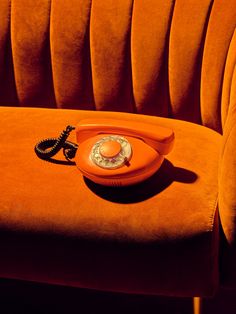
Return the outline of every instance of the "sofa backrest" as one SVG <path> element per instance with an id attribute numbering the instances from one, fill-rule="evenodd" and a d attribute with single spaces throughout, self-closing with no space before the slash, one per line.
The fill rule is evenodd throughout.
<path id="1" fill-rule="evenodd" d="M 236 0 L 164 0 L 72 0 L 68 1 L 62 0 L 0 0 L 0 105 L 89 109 L 123 111 L 177 118 L 199 123 L 221 132 L 226 119 L 230 98 L 231 83 L 235 61 L 235 34 L 233 38 L 236 22 Z"/>

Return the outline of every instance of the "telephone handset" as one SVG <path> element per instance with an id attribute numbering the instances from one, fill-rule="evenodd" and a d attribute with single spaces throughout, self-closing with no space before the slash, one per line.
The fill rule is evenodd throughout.
<path id="1" fill-rule="evenodd" d="M 146 179 L 156 172 L 160 167 L 164 159 L 164 155 L 168 154 L 172 150 L 174 142 L 174 134 L 171 129 L 151 124 L 127 120 L 105 119 L 84 119 L 79 122 L 75 129 L 76 133 L 77 145 L 67 141 L 66 140 L 73 127 L 68 126 L 57 141 L 54 138 L 49 145 L 49 140 L 43 141 L 36 145 L 35 152 L 40 158 L 45 159 L 52 157 L 62 146 L 67 159 L 74 157 L 76 165 L 83 175 L 96 183 L 109 186 L 124 186 L 138 183 Z M 52 147 L 50 151 L 49 147 Z"/>

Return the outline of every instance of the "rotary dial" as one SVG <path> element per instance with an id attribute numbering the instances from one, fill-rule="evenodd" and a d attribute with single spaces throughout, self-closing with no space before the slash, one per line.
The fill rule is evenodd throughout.
<path id="1" fill-rule="evenodd" d="M 110 135 L 104 137 L 95 143 L 91 151 L 90 157 L 93 162 L 98 166 L 102 168 L 109 169 L 114 169 L 122 167 L 126 162 L 130 160 L 132 153 L 132 149 L 130 144 L 127 139 L 121 136 L 117 135 Z"/>

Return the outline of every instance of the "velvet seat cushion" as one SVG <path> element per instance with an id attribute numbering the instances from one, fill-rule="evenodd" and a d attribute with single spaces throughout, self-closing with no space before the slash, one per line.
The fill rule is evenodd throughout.
<path id="1" fill-rule="evenodd" d="M 0 277 L 13 278 L 96 289 L 137 293 L 193 296 L 200 295 L 212 295 L 218 283 L 218 246 L 217 183 L 218 161 L 221 139 L 219 134 L 205 127 L 182 121 L 141 115 L 110 112 L 1 107 L 0 150 L 1 195 L 0 200 Z M 123 188 L 110 188 L 97 185 L 83 178 L 75 166 L 60 161 L 52 163 L 38 159 L 34 152 L 34 144 L 43 138 L 58 136 L 67 124 L 76 125 L 78 120 L 88 117 L 130 119 L 171 127 L 174 131 L 176 137 L 174 149 L 166 158 L 160 170 L 149 179 L 139 185 Z M 69 140 L 75 141 L 73 134 Z"/>

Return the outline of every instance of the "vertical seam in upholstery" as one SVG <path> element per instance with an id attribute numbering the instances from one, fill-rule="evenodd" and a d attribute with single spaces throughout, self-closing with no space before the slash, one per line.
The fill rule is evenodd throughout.
<path id="1" fill-rule="evenodd" d="M 9 15 L 9 26 L 10 46 L 10 50 L 11 54 L 12 64 L 13 80 L 15 88 L 15 93 L 17 100 L 18 104 L 20 105 L 19 99 L 17 91 L 17 83 L 15 77 L 15 68 L 14 57 L 12 41 L 13 40 L 12 31 L 12 6 L 13 0 L 9 0 L 9 8 L 10 6 Z"/>
<path id="2" fill-rule="evenodd" d="M 11 48 L 12 60 L 13 69 L 14 79 L 15 81 L 15 74 L 14 59 L 12 45 L 12 4 L 13 0 L 9 0 L 9 28 L 10 44 Z M 16 85 L 16 82 L 15 83 Z"/>
<path id="3" fill-rule="evenodd" d="M 224 61 L 223 72 L 221 77 L 220 92 L 220 120 L 219 122 L 220 126 L 220 131 L 219 131 L 222 135 L 223 133 L 223 127 L 222 123 L 221 110 L 222 100 L 223 84 L 224 80 L 224 76 L 226 65 L 227 57 L 230 45 L 232 38 L 231 39 L 229 42 L 229 43 L 226 56 Z"/>
<path id="4" fill-rule="evenodd" d="M 135 0 L 132 0 L 131 13 L 130 25 L 129 36 L 129 46 L 128 44 L 129 49 L 129 53 L 128 58 L 129 58 L 130 74 L 130 81 L 131 87 L 130 85 L 131 91 L 131 99 L 132 103 L 133 113 L 137 113 L 137 107 L 135 102 L 133 86 L 133 76 L 132 59 L 132 50 L 131 52 L 132 46 L 132 41 L 131 43 L 132 35 L 132 26 L 133 20 L 134 8 L 134 4 Z"/>
<path id="5" fill-rule="evenodd" d="M 170 38 L 171 34 L 172 24 L 174 13 L 175 8 L 177 0 L 174 0 L 170 14 L 169 23 L 169 27 L 167 35 L 165 51 L 166 49 L 166 55 L 164 51 L 164 55 L 166 59 L 167 64 L 166 65 L 167 84 L 166 89 L 167 87 L 167 95 L 168 99 L 167 106 L 167 113 L 168 117 L 171 117 L 172 115 L 172 109 L 170 95 L 170 89 L 169 70 L 169 59 L 170 53 L 169 55 L 170 49 Z"/>
<path id="6" fill-rule="evenodd" d="M 133 0 L 132 5 L 131 24 L 130 22 L 130 62 L 131 78 L 131 85 L 132 91 L 133 107 L 134 113 L 137 113 L 137 105 L 135 101 L 134 95 L 133 84 L 133 68 L 132 63 L 133 65 L 132 58 L 133 60 L 132 55 L 132 37 L 133 31 L 132 26 L 133 22 L 134 8 L 134 4 L 135 0 Z"/>
<path id="7" fill-rule="evenodd" d="M 88 25 L 89 29 L 88 33 L 89 39 L 89 48 L 90 60 L 91 76 L 91 84 L 93 96 L 94 102 L 94 106 L 96 111 L 98 110 L 97 108 L 95 99 L 94 94 L 94 85 L 93 72 L 94 74 L 92 61 L 91 44 L 91 20 L 93 5 L 93 0 L 91 0 L 90 11 L 89 21 Z"/>
<path id="8" fill-rule="evenodd" d="M 230 79 L 230 82 L 229 87 L 230 85 L 229 96 L 226 111 L 226 116 L 225 121 L 223 126 L 222 116 L 221 118 L 222 130 L 223 131 L 224 131 L 224 127 L 226 124 L 228 117 L 229 110 L 230 104 L 230 100 L 231 92 L 232 82 L 234 74 L 234 72 L 236 68 L 236 64 L 234 64 L 234 69 L 233 67 L 232 75 Z M 223 77 L 222 87 L 223 89 L 224 81 L 225 77 L 224 79 L 226 69 L 226 65 L 228 58 L 229 53 L 231 44 L 236 30 L 236 27 L 232 35 L 229 46 L 226 58 L 224 70 Z M 222 89 L 221 98 L 221 107 L 222 105 L 222 101 L 223 91 Z M 221 112 L 222 114 L 222 109 Z"/>
<path id="9" fill-rule="evenodd" d="M 57 103 L 55 95 L 55 88 L 54 83 L 53 68 L 52 59 L 51 42 L 51 21 L 52 5 L 52 1 L 54 0 L 49 0 L 50 2 L 48 18 L 49 18 L 48 27 L 48 32 L 49 50 L 49 69 L 51 72 L 51 80 L 52 86 L 51 84 L 52 90 L 53 99 L 55 103 L 55 107 L 57 107 Z"/>
<path id="10" fill-rule="evenodd" d="M 9 9 L 8 13 L 9 11 L 8 16 L 8 37 L 9 35 L 11 40 L 11 35 L 10 37 L 11 33 L 11 9 L 12 5 L 11 4 L 13 0 L 8 0 L 8 7 Z"/>
<path id="11" fill-rule="evenodd" d="M 218 191 L 216 197 L 212 203 L 213 205 L 212 204 L 212 209 L 211 214 L 209 220 L 209 225 L 210 227 L 208 231 L 210 231 L 211 232 L 214 226 L 215 215 L 217 210 L 218 204 Z"/>
<path id="12" fill-rule="evenodd" d="M 219 123 L 220 129 L 218 132 L 221 134 L 223 134 L 223 129 L 222 120 L 221 113 L 222 97 L 223 90 L 224 74 L 226 66 L 227 56 L 226 54 L 226 57 L 224 61 L 223 72 L 221 78 L 221 82 L 219 90 L 220 90 L 220 96 L 219 94 L 220 98 L 219 96 L 220 100 L 220 119 Z M 229 43 L 228 50 L 229 52 L 229 47 L 230 45 Z"/>
<path id="13" fill-rule="evenodd" d="M 232 124 L 228 131 L 226 135 L 223 134 L 223 138 L 225 138 L 221 147 L 221 150 L 219 158 L 220 158 L 219 164 L 218 175 L 219 180 L 220 180 L 222 172 L 222 164 L 224 164 L 223 159 L 224 159 L 225 151 L 226 147 L 232 131 L 235 126 L 235 124 Z M 219 187 L 218 190 L 220 190 L 220 182 L 218 182 Z"/>
<path id="14" fill-rule="evenodd" d="M 213 219 L 212 237 L 211 246 L 210 252 L 212 252 L 211 257 L 211 261 L 210 265 L 213 265 L 213 269 L 212 276 L 213 274 L 212 280 L 214 285 L 215 282 L 215 285 L 213 287 L 213 294 L 216 292 L 219 285 L 220 274 L 219 263 L 219 230 L 220 220 L 219 213 L 218 198 L 218 194 L 217 197 L 215 205 L 215 210 L 214 214 Z M 215 238 L 216 238 L 214 242 L 214 235 L 216 232 Z M 216 269 L 214 269 L 214 267 L 215 265 Z M 214 270 L 217 272 L 215 274 Z M 215 252 L 216 249 L 216 254 L 214 254 Z M 216 227 L 215 225 L 214 223 L 216 223 Z"/>
<path id="15" fill-rule="evenodd" d="M 219 92 L 218 99 L 219 105 L 220 106 L 216 107 L 216 113 L 215 111 L 216 116 L 218 113 L 219 117 L 218 130 L 216 130 L 218 133 L 223 134 L 223 129 L 221 113 L 222 99 L 223 84 L 224 78 L 225 67 L 227 58 L 227 53 L 224 62 L 223 71 L 221 76 L 219 80 L 220 82 L 219 88 Z M 213 1 L 211 6 L 211 12 L 214 5 L 214 0 L 211 1 Z M 232 38 L 231 36 L 231 41 L 230 39 L 228 47 L 227 52 L 229 49 Z M 211 18 L 211 13 L 210 11 L 208 22 L 209 25 L 210 16 Z M 200 93 L 200 99 L 202 98 Z M 207 30 L 206 32 L 206 37 L 207 35 Z M 234 33 L 233 31 L 232 35 L 232 37 Z M 201 88 L 200 91 L 201 93 Z M 208 27 L 207 28 L 208 30 Z M 204 42 L 205 44 L 205 41 Z M 201 86 L 202 88 L 202 85 Z M 202 109 L 202 106 L 201 107 Z"/>
<path id="16" fill-rule="evenodd" d="M 167 91 L 168 102 L 167 105 L 168 105 L 167 109 L 167 113 L 168 117 L 173 117 L 173 113 L 172 108 L 170 97 L 170 89 L 169 72 L 170 54 L 170 39 L 172 26 L 174 11 L 175 11 L 176 3 L 177 0 L 174 0 L 173 2 L 172 9 L 170 13 L 169 23 L 169 27 L 167 35 L 165 51 L 164 52 L 164 62 L 166 59 L 167 65 L 166 64 L 167 71 L 166 76 L 167 74 L 167 87 L 166 85 Z M 166 50 L 166 54 L 165 52 Z"/>
<path id="17" fill-rule="evenodd" d="M 211 2 L 209 6 L 208 11 L 204 25 L 202 38 L 198 55 L 199 60 L 199 92 L 199 117 L 200 121 L 199 122 L 202 126 L 202 112 L 201 107 L 202 109 L 201 102 L 201 85 L 202 80 L 201 79 L 202 75 L 202 71 L 203 57 L 205 44 L 208 27 L 211 14 L 213 6 L 214 0 L 211 0 Z"/>
<path id="18" fill-rule="evenodd" d="M 225 148 L 230 137 L 231 133 L 233 129 L 236 125 L 234 124 L 233 123 L 229 130 L 227 136 L 226 134 L 226 138 L 223 145 L 222 144 L 221 157 L 220 155 L 221 159 L 221 161 L 224 157 L 225 152 Z"/>
<path id="19" fill-rule="evenodd" d="M 219 243 L 218 245 L 219 239 L 219 215 L 218 196 L 218 191 L 217 194 L 213 204 L 212 212 L 209 221 L 210 225 L 210 229 L 207 231 L 211 233 L 210 249 L 209 249 L 211 261 L 210 265 L 213 265 L 213 269 L 212 276 L 213 274 L 212 281 L 214 285 L 214 281 L 217 285 L 214 289 L 214 286 L 213 286 L 214 292 L 217 288 L 219 284 Z M 215 246 L 214 244 L 214 234 L 217 233 L 215 237 L 217 242 Z M 214 268 L 216 267 L 215 271 L 217 272 L 215 275 Z M 216 246 L 216 257 L 215 254 L 215 248 Z M 214 226 L 216 222 L 217 226 Z"/>
<path id="20" fill-rule="evenodd" d="M 95 100 L 94 94 L 93 77 L 92 65 L 91 50 L 91 44 L 90 40 L 91 36 L 91 24 L 90 26 L 91 21 L 92 5 L 93 0 L 91 0 L 90 5 L 90 10 L 89 14 L 88 23 L 87 27 L 86 32 L 88 36 L 88 40 L 89 56 L 90 71 L 91 77 L 91 91 L 92 95 L 91 96 L 93 100 L 93 105 L 95 109 L 96 110 L 97 110 Z"/>

